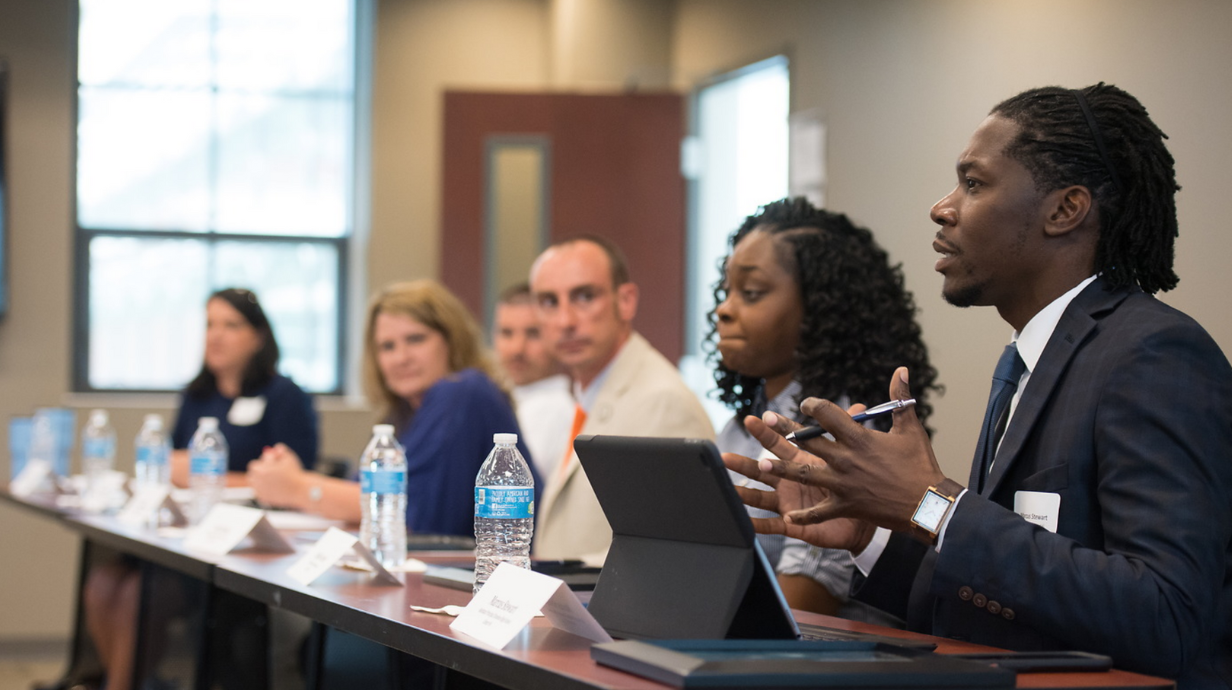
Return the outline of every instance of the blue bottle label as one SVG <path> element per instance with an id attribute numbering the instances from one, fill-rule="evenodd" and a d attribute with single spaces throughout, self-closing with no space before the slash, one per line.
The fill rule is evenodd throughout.
<path id="1" fill-rule="evenodd" d="M 161 466 L 167 463 L 167 454 L 164 448 L 152 446 L 139 446 L 136 451 L 136 461 L 140 464 L 147 464 L 151 466 Z"/>
<path id="2" fill-rule="evenodd" d="M 221 461 L 217 458 L 208 454 L 193 454 L 190 459 L 190 470 L 192 474 L 199 475 L 223 475 L 226 471 L 226 465 L 225 461 Z"/>
<path id="3" fill-rule="evenodd" d="M 83 456 L 87 457 L 102 458 L 109 458 L 114 456 L 113 443 L 110 439 L 100 438 L 102 439 L 90 439 L 83 443 Z"/>
<path id="4" fill-rule="evenodd" d="M 488 486 L 475 488 L 475 516 L 481 518 L 512 519 L 532 518 L 534 514 L 533 488 L 528 487 L 509 487 Z"/>
<path id="5" fill-rule="evenodd" d="M 373 493 L 378 494 L 400 494 L 406 491 L 406 472 L 402 470 L 374 470 L 366 469 L 361 472 L 361 491 L 365 494 Z"/>

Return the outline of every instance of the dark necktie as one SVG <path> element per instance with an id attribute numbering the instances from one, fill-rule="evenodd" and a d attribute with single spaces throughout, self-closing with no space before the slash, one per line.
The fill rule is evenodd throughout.
<path id="1" fill-rule="evenodd" d="M 1015 343 L 1007 345 L 997 364 L 994 374 L 990 395 L 978 446 L 980 467 L 978 486 L 980 491 L 992 465 L 1000 439 L 1005 430 L 1008 411 L 1019 381 L 1026 369 L 1025 364 L 1019 355 Z"/>

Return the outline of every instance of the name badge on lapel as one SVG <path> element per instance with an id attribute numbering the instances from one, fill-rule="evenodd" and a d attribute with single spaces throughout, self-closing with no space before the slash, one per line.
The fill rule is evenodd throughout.
<path id="1" fill-rule="evenodd" d="M 255 397 L 240 397 L 235 399 L 228 413 L 227 421 L 235 426 L 253 426 L 262 420 L 266 407 L 266 399 L 262 396 Z"/>

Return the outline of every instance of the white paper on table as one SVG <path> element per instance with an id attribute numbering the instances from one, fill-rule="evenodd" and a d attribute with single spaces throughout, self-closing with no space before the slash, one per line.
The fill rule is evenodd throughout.
<path id="1" fill-rule="evenodd" d="M 451 624 L 451 629 L 468 635 L 499 649 L 504 648 L 525 628 L 540 610 L 555 627 L 597 642 L 606 642 L 612 639 L 582 605 L 575 595 L 562 580 L 505 563 L 501 563 L 466 608 Z"/>
<path id="2" fill-rule="evenodd" d="M 344 521 L 330 519 L 317 515 L 293 511 L 274 510 L 266 512 L 266 517 L 275 528 L 282 531 L 325 531 L 332 527 L 343 527 Z"/>
<path id="3" fill-rule="evenodd" d="M 408 557 L 402 564 L 394 565 L 384 566 L 390 573 L 421 573 L 427 571 L 427 564 L 418 559 Z M 357 552 L 354 557 L 343 561 L 340 565 L 344 568 L 369 572 L 374 570 L 370 563 L 362 558 Z"/>
<path id="4" fill-rule="evenodd" d="M 224 487 L 220 495 L 219 500 L 225 503 L 236 503 L 241 504 L 255 500 L 255 492 L 250 486 L 231 486 Z M 193 489 L 178 488 L 172 490 L 172 498 L 179 503 L 186 504 L 191 502 L 193 495 Z"/>
<path id="5" fill-rule="evenodd" d="M 189 531 L 184 542 L 185 548 L 221 555 L 229 552 L 247 537 L 251 537 L 255 550 L 279 553 L 293 553 L 295 549 L 269 522 L 262 510 L 222 503 L 213 506 L 200 523 Z"/>

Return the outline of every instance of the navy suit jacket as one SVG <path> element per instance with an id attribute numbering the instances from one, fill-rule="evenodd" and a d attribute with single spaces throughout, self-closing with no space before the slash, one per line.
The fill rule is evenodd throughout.
<path id="1" fill-rule="evenodd" d="M 1118 667 L 1178 679 L 1181 687 L 1232 687 L 1232 369 L 1218 346 L 1195 321 L 1138 290 L 1109 290 L 1097 279 L 1069 304 L 1028 381 L 981 493 L 973 476 L 948 525 L 940 552 L 896 533 L 867 579 L 857 583 L 856 596 L 904 618 L 912 629 L 1015 650 L 1078 649 L 1110 655 Z M 1060 494 L 1059 521 L 1055 535 L 1012 512 L 1019 490 Z"/>

